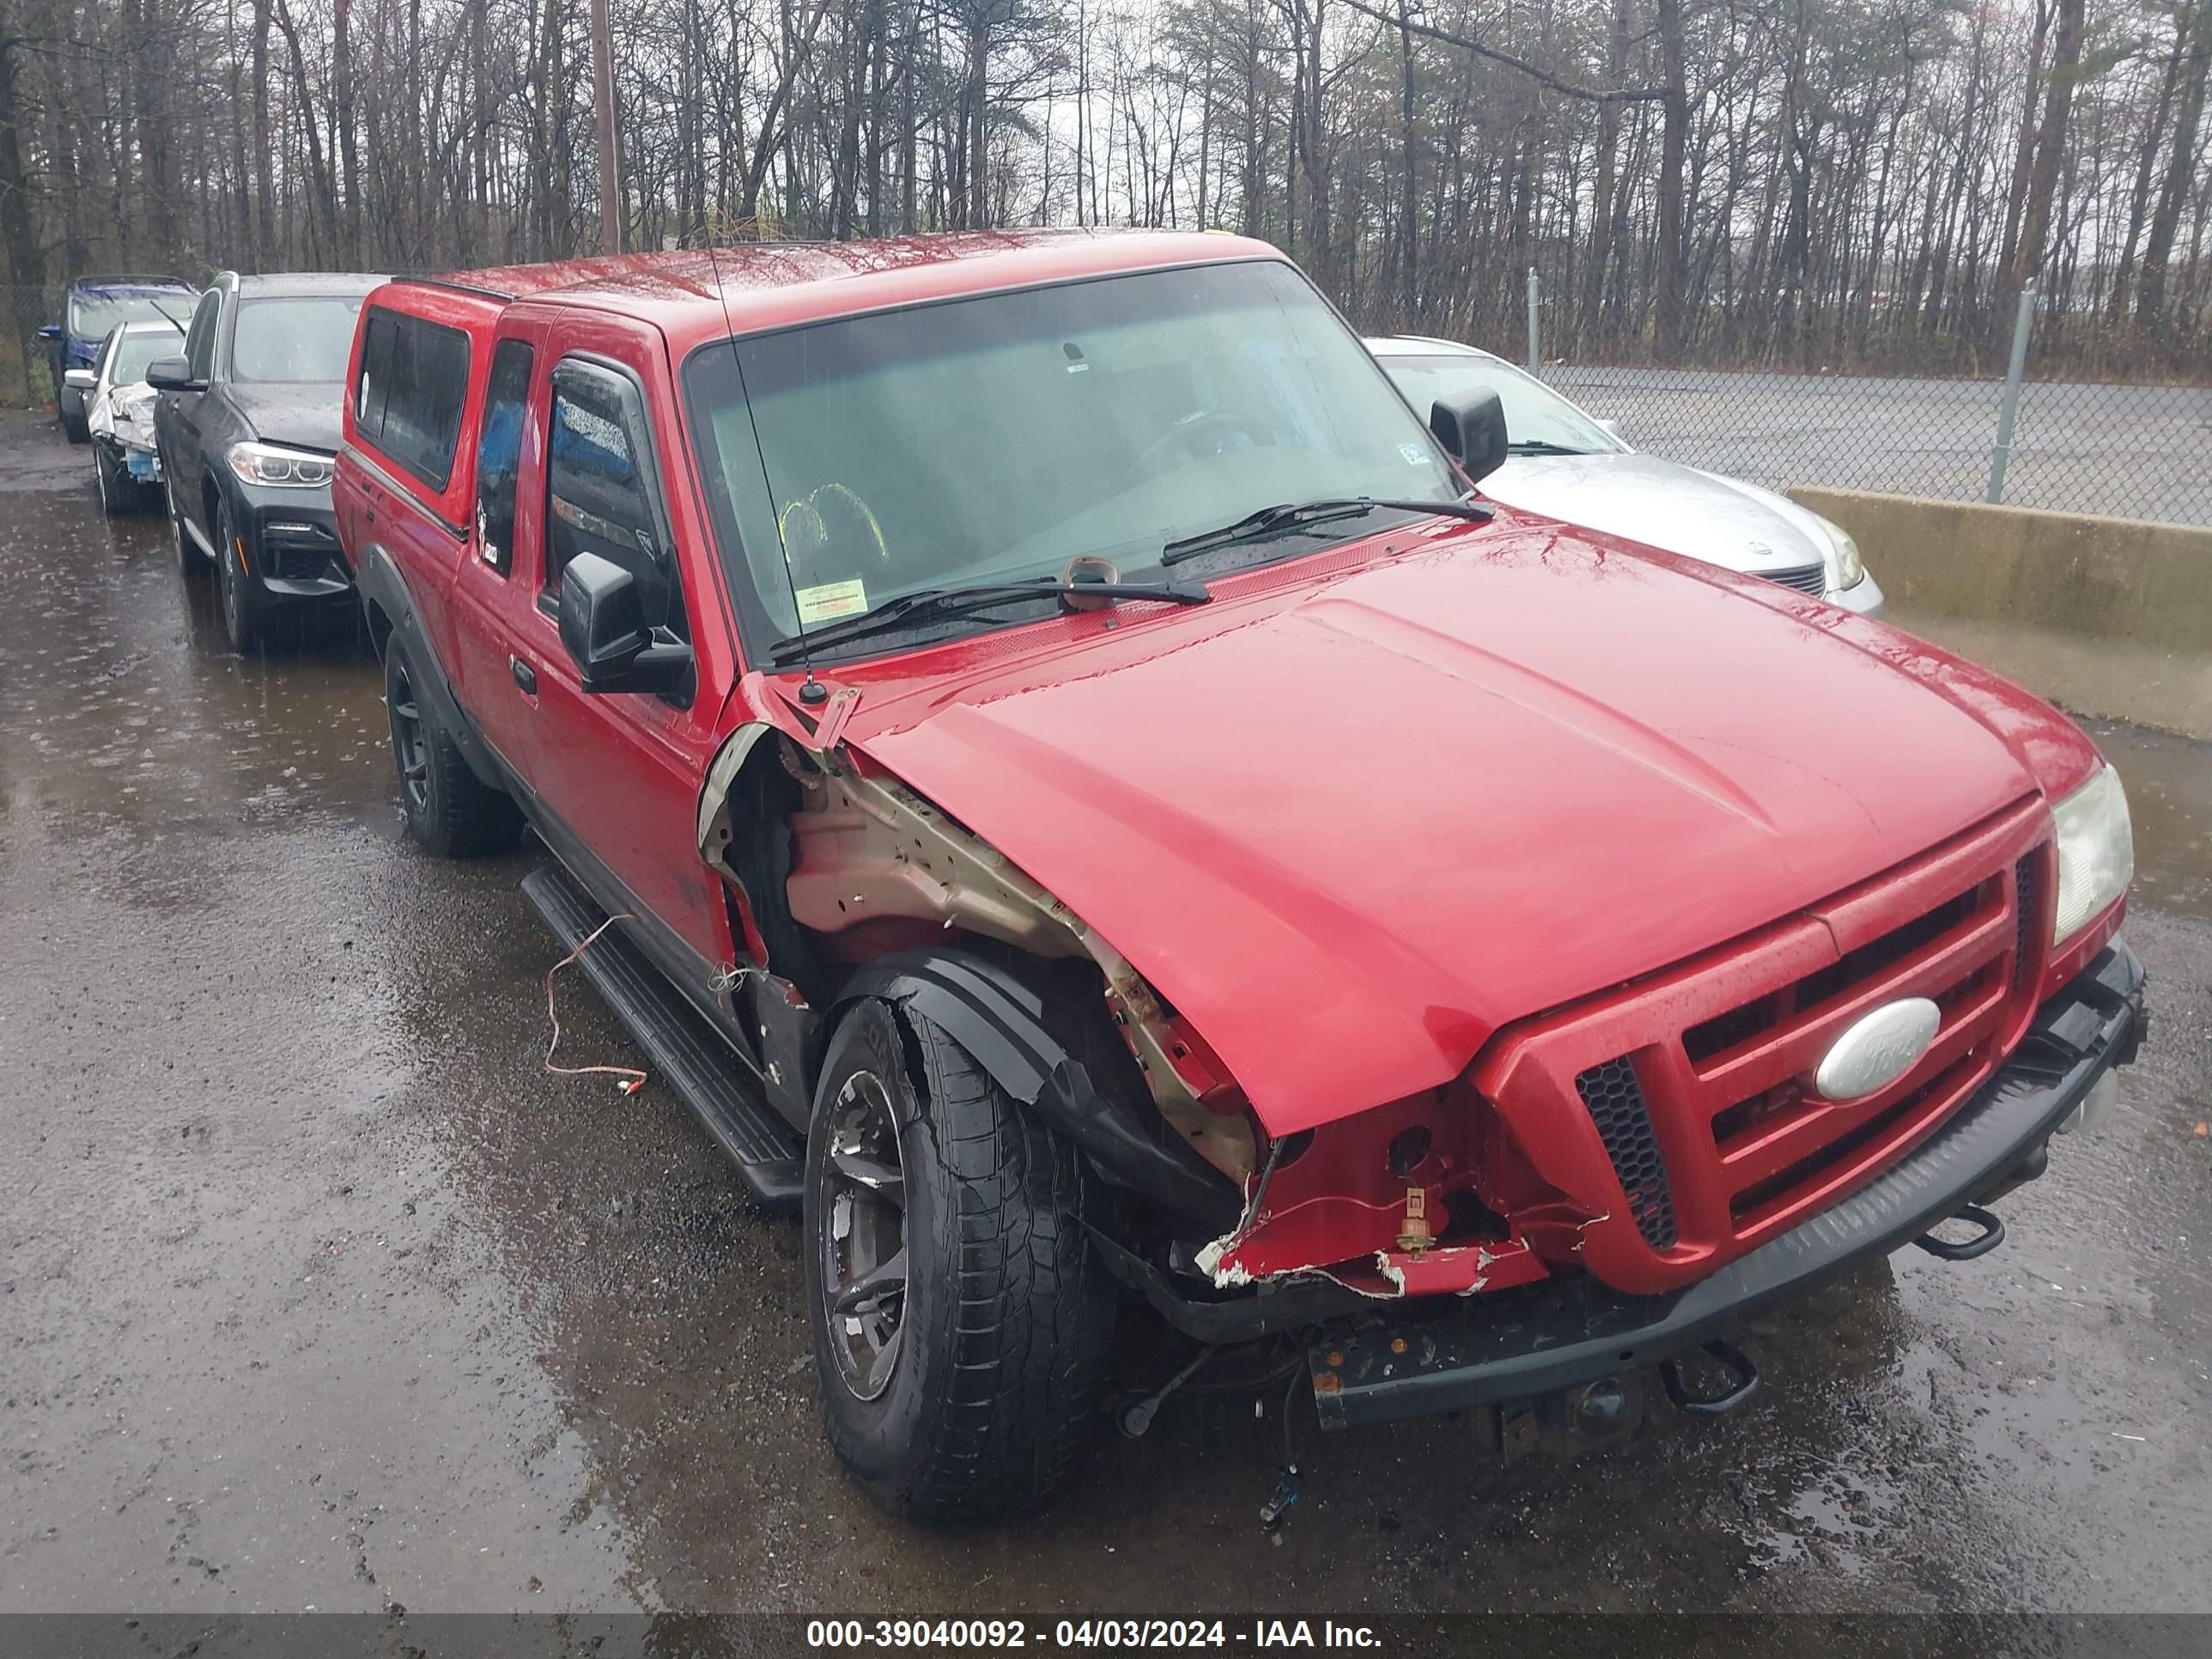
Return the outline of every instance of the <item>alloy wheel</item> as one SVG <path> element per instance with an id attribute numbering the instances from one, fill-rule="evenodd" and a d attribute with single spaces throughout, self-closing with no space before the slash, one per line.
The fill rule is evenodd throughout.
<path id="1" fill-rule="evenodd" d="M 811 1206 L 829 1346 L 842 1383 L 858 1400 L 872 1401 L 882 1395 L 894 1376 L 902 1346 L 908 1272 L 905 1185 L 896 1114 L 883 1079 L 864 1070 L 847 1079 L 823 1128 L 829 1137 Z"/>
<path id="2" fill-rule="evenodd" d="M 410 814 L 421 814 L 428 806 L 429 758 L 428 745 L 420 708 L 407 667 L 402 663 L 393 668 L 388 703 L 388 713 L 393 747 Z"/>

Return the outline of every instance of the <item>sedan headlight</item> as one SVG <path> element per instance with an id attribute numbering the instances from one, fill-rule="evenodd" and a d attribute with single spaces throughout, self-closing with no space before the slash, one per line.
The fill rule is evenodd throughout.
<path id="1" fill-rule="evenodd" d="M 1851 535 L 1839 526 L 1820 515 L 1813 514 L 1831 542 L 1837 565 L 1836 587 L 1838 592 L 1854 587 L 1865 579 L 1866 571 L 1859 549 Z"/>
<path id="2" fill-rule="evenodd" d="M 2053 929 L 2053 944 L 2062 944 L 2126 892 L 2134 873 L 2131 821 L 2119 775 L 2108 764 L 2053 809 L 2058 862 L 2058 886 Z"/>
<path id="3" fill-rule="evenodd" d="M 228 453 L 228 462 L 234 474 L 244 483 L 267 487 L 320 488 L 331 483 L 334 465 L 329 456 L 255 441 L 235 443 Z"/>

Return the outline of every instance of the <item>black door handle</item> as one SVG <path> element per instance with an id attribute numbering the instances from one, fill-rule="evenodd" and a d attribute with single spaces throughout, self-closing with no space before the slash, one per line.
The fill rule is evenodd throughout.
<path id="1" fill-rule="evenodd" d="M 515 683 L 526 694 L 534 696 L 538 690 L 538 678 L 534 668 L 518 657 L 510 655 L 511 672 Z"/>

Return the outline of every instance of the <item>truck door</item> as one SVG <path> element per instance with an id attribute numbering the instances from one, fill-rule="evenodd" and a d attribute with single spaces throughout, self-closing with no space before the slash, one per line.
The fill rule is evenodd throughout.
<path id="1" fill-rule="evenodd" d="M 637 917 L 635 933 L 672 973 L 695 984 L 731 957 L 729 927 L 720 887 L 696 853 L 696 808 L 699 786 L 716 746 L 716 721 L 727 686 L 726 655 L 703 632 L 726 627 L 703 550 L 684 558 L 675 527 L 690 515 L 671 511 L 666 459 L 680 439 L 659 332 L 641 325 L 592 320 L 562 324 L 544 404 L 543 483 L 535 533 L 538 591 L 515 635 L 514 653 L 538 688 L 526 763 L 547 834 L 566 839 L 556 850 L 596 889 L 602 905 Z M 568 560 L 586 550 L 611 560 L 633 574 L 646 603 L 647 623 L 662 623 L 701 649 L 697 684 L 688 700 L 627 692 L 586 694 L 556 629 L 561 573 Z"/>
<path id="2" fill-rule="evenodd" d="M 530 781 L 530 733 L 538 711 L 538 682 L 518 642 L 535 614 L 544 484 L 544 358 L 542 325 L 507 320 L 495 337 L 476 440 L 472 534 L 454 579 L 448 610 L 454 651 L 453 671 L 461 700 L 491 747 L 508 767 Z"/>

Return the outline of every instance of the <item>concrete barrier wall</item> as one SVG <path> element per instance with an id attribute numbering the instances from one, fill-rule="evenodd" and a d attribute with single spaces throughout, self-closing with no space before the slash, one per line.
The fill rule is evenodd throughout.
<path id="1" fill-rule="evenodd" d="M 1814 488 L 1797 488 L 1790 496 L 1849 530 L 1887 595 L 1892 622 L 2011 678 L 2075 712 L 2137 722 L 2212 740 L 2212 530 L 2087 515 Z"/>

